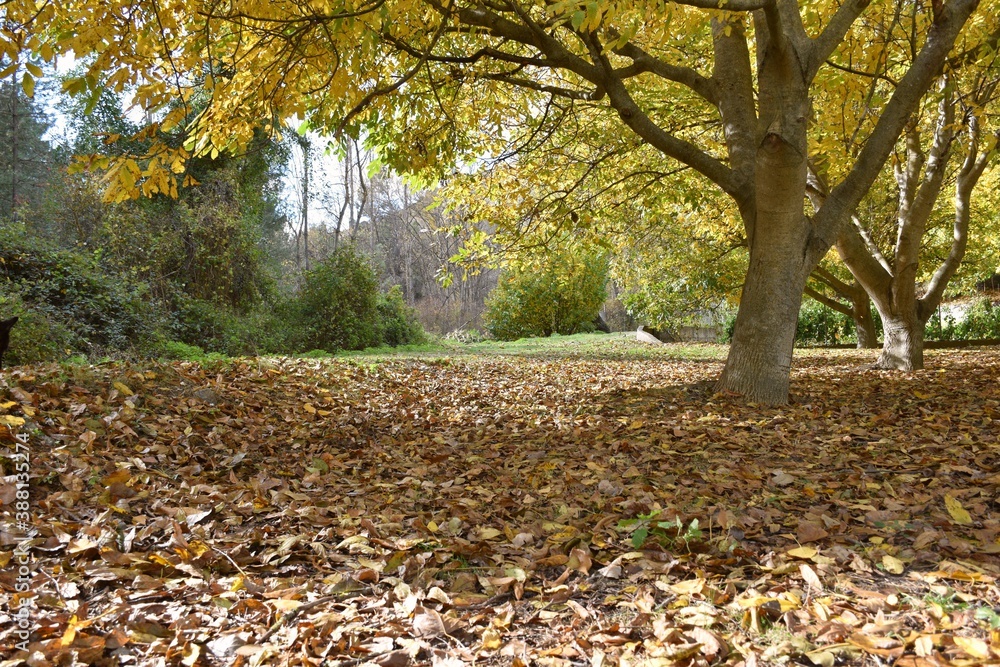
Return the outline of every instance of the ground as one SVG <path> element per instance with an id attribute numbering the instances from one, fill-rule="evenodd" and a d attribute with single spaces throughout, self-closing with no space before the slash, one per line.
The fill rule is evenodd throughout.
<path id="1" fill-rule="evenodd" d="M 504 345 L 453 346 L 393 357 L 363 355 L 329 359 L 243 359 L 200 365 L 188 362 L 24 367 L 3 371 L 0 568 L 0 665 L 419 665 L 852 665 L 1000 665 L 1000 384 L 996 350 L 928 351 L 926 371 L 907 374 L 869 370 L 875 351 L 801 351 L 795 355 L 791 404 L 781 409 L 750 405 L 711 391 L 726 349 L 715 345 L 646 347 L 620 336 L 582 336 Z"/>

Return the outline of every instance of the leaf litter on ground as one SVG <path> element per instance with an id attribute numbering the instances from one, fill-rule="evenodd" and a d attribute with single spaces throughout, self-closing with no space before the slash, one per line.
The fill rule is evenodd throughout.
<path id="1" fill-rule="evenodd" d="M 468 355 L 380 360 L 239 360 L 202 367 L 188 362 L 25 367 L 1 377 L 0 566 L 0 665 L 460 665 L 632 665 L 698 667 L 720 665 L 1000 665 L 1000 375 L 994 350 L 933 351 L 926 370 L 907 374 L 870 370 L 871 352 L 810 351 L 796 355 L 790 406 L 753 406 L 711 391 L 720 367 L 716 348 L 704 359 L 631 358 L 622 339 L 611 339 L 603 358 Z M 19 462 L 26 451 L 30 478 L 27 526 L 18 523 Z"/>

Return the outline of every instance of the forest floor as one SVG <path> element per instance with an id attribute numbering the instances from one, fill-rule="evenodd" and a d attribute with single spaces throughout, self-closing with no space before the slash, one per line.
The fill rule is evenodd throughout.
<path id="1" fill-rule="evenodd" d="M 674 666 L 835 665 L 962 666 L 1000 664 L 1000 363 L 996 349 L 928 351 L 927 370 L 908 374 L 869 370 L 874 352 L 809 350 L 795 354 L 791 404 L 777 409 L 751 405 L 711 391 L 726 349 L 715 345 L 647 347 L 621 336 L 592 336 L 410 356 L 321 359 L 240 359 L 201 365 L 188 362 L 21 367 L 0 375 L 0 665 L 413 665 Z"/>

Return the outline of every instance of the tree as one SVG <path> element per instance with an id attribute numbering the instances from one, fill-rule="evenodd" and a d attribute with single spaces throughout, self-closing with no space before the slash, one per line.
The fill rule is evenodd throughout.
<path id="1" fill-rule="evenodd" d="M 871 298 L 882 320 L 885 341 L 876 366 L 888 369 L 913 370 L 923 368 L 923 339 L 925 325 L 940 303 L 950 280 L 956 275 L 968 247 L 972 221 L 972 193 L 996 152 L 1000 128 L 987 135 L 991 105 L 996 104 L 997 71 L 993 54 L 983 49 L 985 67 L 974 51 L 967 51 L 940 76 L 937 85 L 908 123 L 893 160 L 892 178 L 885 177 L 852 216 L 852 224 L 843 226 L 837 245 L 838 253 Z M 813 173 L 813 199 L 821 199 L 825 186 L 821 174 Z M 940 234 L 935 219 L 946 218 L 951 210 L 947 235 Z M 942 194 L 950 182 L 954 190 L 951 205 L 942 202 Z M 880 86 L 892 86 L 892 76 L 877 77 Z M 927 271 L 928 260 L 934 258 L 937 267 Z"/>
<path id="2" fill-rule="evenodd" d="M 37 207 L 42 199 L 42 189 L 51 176 L 50 169 L 55 159 L 50 146 L 44 137 L 49 128 L 44 116 L 44 111 L 11 79 L 0 82 L 0 147 L 0 206 L 0 217 L 8 216 L 16 220 L 19 209 L 25 206 Z"/>
<path id="3" fill-rule="evenodd" d="M 806 286 L 805 294 L 820 303 L 835 311 L 852 318 L 854 322 L 858 348 L 875 348 L 878 344 L 875 322 L 871 310 L 871 300 L 863 286 L 851 277 L 846 280 L 821 263 L 814 270 Z"/>
<path id="4" fill-rule="evenodd" d="M 110 86 L 136 85 L 136 103 L 152 112 L 189 97 L 194 83 L 206 79 L 213 95 L 188 144 L 114 162 L 110 177 L 123 191 L 166 190 L 191 153 L 213 155 L 248 142 L 261 120 L 300 115 L 315 129 L 356 134 L 365 128 L 388 166 L 433 175 L 444 175 L 449 166 L 512 147 L 552 98 L 598 102 L 630 132 L 668 159 L 687 166 L 731 198 L 748 238 L 749 264 L 731 349 L 717 388 L 771 404 L 786 401 L 796 318 L 806 278 L 834 242 L 843 223 L 867 191 L 978 4 L 978 0 L 924 3 L 905 0 L 870 3 L 879 11 L 913 7 L 904 21 L 923 40 L 891 95 L 878 105 L 878 118 L 842 179 L 832 184 L 822 208 L 807 218 L 804 205 L 810 144 L 811 95 L 819 84 L 816 77 L 851 32 L 865 31 L 859 21 L 871 0 L 810 3 L 800 8 L 794 0 L 685 0 L 681 2 L 496 2 L 393 0 L 290 4 L 245 0 L 224 4 L 186 1 L 97 3 L 92 0 L 73 0 L 55 5 L 54 49 L 97 54 L 94 73 L 70 87 L 81 93 L 105 79 Z M 184 111 L 169 110 L 155 121 L 167 129 L 183 120 Z M 692 117 L 713 119 L 708 133 L 703 124 L 687 124 Z M 883 52 L 900 46 L 872 41 Z M 980 16 L 979 25 L 997 20 L 995 16 Z"/>

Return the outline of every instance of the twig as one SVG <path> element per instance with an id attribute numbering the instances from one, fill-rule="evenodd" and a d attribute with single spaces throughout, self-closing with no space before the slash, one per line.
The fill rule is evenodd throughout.
<path id="1" fill-rule="evenodd" d="M 264 643 L 272 637 L 282 626 L 298 617 L 302 613 L 311 609 L 329 602 L 333 602 L 353 596 L 354 592 L 349 595 L 335 594 L 325 596 L 303 604 L 290 612 L 284 615 L 272 624 L 268 631 L 263 635 L 259 641 L 260 645 Z"/>
<path id="2" fill-rule="evenodd" d="M 244 577 L 249 577 L 248 573 L 241 568 L 229 555 L 221 550 L 214 546 L 211 546 L 212 550 L 226 558 Z"/>

